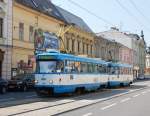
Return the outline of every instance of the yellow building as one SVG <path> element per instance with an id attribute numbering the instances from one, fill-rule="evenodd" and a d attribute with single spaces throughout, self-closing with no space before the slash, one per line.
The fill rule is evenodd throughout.
<path id="1" fill-rule="evenodd" d="M 68 29 L 68 31 L 64 34 L 63 41 L 65 48 L 68 52 L 69 53 L 71 53 L 77 55 L 85 55 L 89 57 L 95 57 L 95 50 L 94 39 L 94 35 L 92 31 L 84 21 L 79 17 L 61 8 L 57 6 L 56 7 L 57 9 L 61 14 L 64 18 L 67 23 L 67 25 L 63 31 Z"/>
<path id="2" fill-rule="evenodd" d="M 68 23 L 64 17 L 64 15 L 60 12 L 58 8 L 57 8 L 48 0 L 37 0 L 39 1 L 33 0 L 15 0 L 13 3 L 13 34 L 12 63 L 12 71 L 13 76 L 14 76 L 19 73 L 25 73 L 25 71 L 30 72 L 28 71 L 32 72 L 34 69 L 35 57 L 34 59 L 35 45 L 35 31 L 42 32 L 49 32 L 54 33 L 61 37 L 62 38 L 61 45 L 60 49 L 64 51 L 66 48 L 69 53 L 73 53 L 77 55 L 80 54 L 88 54 L 88 56 L 93 57 L 94 57 L 94 39 L 92 34 L 88 31 L 83 28 L 79 28 L 82 26 L 76 24 L 76 22 Z"/>

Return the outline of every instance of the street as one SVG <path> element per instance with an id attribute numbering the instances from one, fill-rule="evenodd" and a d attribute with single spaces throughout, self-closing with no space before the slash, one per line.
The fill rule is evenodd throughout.
<path id="1" fill-rule="evenodd" d="M 145 104 L 150 102 L 149 98 L 150 96 L 150 82 L 149 80 L 147 81 L 140 81 L 135 83 L 129 87 L 120 88 L 116 88 L 100 90 L 96 92 L 86 93 L 88 94 L 79 95 L 57 96 L 49 98 L 40 98 L 36 96 L 35 92 L 11 92 L 0 96 L 0 116 L 31 116 L 29 115 L 36 116 L 42 116 L 40 115 L 47 116 L 53 115 L 66 116 L 74 116 L 78 115 L 83 116 L 95 116 L 104 115 L 108 116 L 117 115 L 126 116 L 124 115 L 131 116 L 149 116 L 150 111 L 149 110 L 149 104 Z"/>

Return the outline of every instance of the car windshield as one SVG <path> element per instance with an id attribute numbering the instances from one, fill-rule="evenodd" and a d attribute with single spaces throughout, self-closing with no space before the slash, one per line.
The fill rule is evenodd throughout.
<path id="1" fill-rule="evenodd" d="M 37 73 L 57 73 L 60 72 L 58 73 L 63 72 L 63 62 L 61 61 L 39 61 L 38 64 L 37 69 Z"/>

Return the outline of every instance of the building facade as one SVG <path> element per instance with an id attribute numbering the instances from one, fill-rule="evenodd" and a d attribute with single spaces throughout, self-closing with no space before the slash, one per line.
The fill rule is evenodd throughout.
<path id="1" fill-rule="evenodd" d="M 95 41 L 96 53 L 97 54 L 95 54 L 97 58 L 100 58 L 107 61 L 117 62 L 129 64 L 132 64 L 133 59 L 132 54 L 132 49 L 131 49 L 127 47 L 122 44 L 115 41 L 107 38 L 105 36 L 105 38 L 101 36 L 98 36 Z"/>
<path id="2" fill-rule="evenodd" d="M 64 43 L 65 48 L 64 49 L 68 51 L 66 52 L 76 55 L 86 55 L 88 57 L 94 57 L 94 36 L 95 36 L 92 31 L 84 21 L 79 17 L 61 8 L 57 6 L 56 7 L 61 14 L 64 18 L 67 23 L 66 25 L 68 26 L 64 27 L 64 29 L 65 29 L 69 28 L 67 32 L 64 34 L 62 38 Z"/>
<path id="3" fill-rule="evenodd" d="M 50 32 L 54 33 L 58 32 L 59 28 L 60 25 L 63 24 L 63 19 L 59 13 L 51 3 L 47 0 L 44 2 L 41 0 L 37 2 L 30 0 L 32 1 L 24 0 L 15 0 L 13 3 L 13 39 L 12 58 L 12 76 L 15 76 L 19 74 L 26 73 L 32 73 L 35 69 L 35 60 L 34 56 L 35 50 L 35 42 L 41 43 L 42 41 L 42 39 L 41 39 L 43 35 L 42 32 Z M 40 3 L 41 5 L 46 4 L 45 9 L 50 10 L 45 12 L 43 11 L 45 10 L 39 8 L 39 7 Z M 35 39 L 35 30 L 39 36 L 38 35 L 37 42 Z M 57 15 L 55 14 L 56 12 L 57 14 Z M 23 17 L 22 15 L 23 13 Z"/>
<path id="4" fill-rule="evenodd" d="M 19 74 L 26 73 L 32 73 L 35 69 L 35 56 L 34 58 L 35 50 L 35 45 L 39 47 L 43 44 L 43 33 L 51 33 L 56 36 L 57 36 L 60 42 L 59 44 L 60 44 L 58 49 L 61 51 L 67 51 L 67 53 L 75 54 L 76 55 L 85 54 L 93 58 L 93 54 L 94 48 L 92 44 L 93 43 L 93 35 L 88 31 L 90 30 L 86 24 L 85 24 L 83 20 L 76 16 L 70 13 L 69 12 L 57 7 L 53 4 L 52 4 L 50 0 L 29 0 L 14 0 L 13 5 L 13 38 L 12 59 L 12 76 L 15 76 Z M 72 20 L 68 20 L 69 17 Z M 81 28 L 83 27 L 81 26 L 85 27 L 87 28 Z M 67 15 L 68 17 L 65 16 Z"/>
<path id="5" fill-rule="evenodd" d="M 11 66 L 12 62 L 11 64 L 12 48 L 12 0 L 0 0 L 0 78 L 3 77 L 1 78 L 10 79 L 11 77 Z"/>
<path id="6" fill-rule="evenodd" d="M 95 36 L 95 50 L 96 48 L 95 57 L 97 58 L 101 58 L 103 60 L 115 62 L 118 62 L 119 60 L 119 49 L 121 46 L 122 45 L 118 43 L 113 40 L 106 38 L 105 38 L 101 36 L 97 36 L 96 38 Z"/>
<path id="7" fill-rule="evenodd" d="M 136 34 L 129 34 L 122 32 L 118 31 L 120 30 L 114 27 L 112 27 L 111 30 L 99 33 L 102 37 L 114 39 L 117 42 L 128 48 L 128 54 L 127 56 L 126 50 L 122 50 L 126 53 L 122 53 L 122 54 L 126 54 L 126 56 L 125 56 L 128 60 L 127 62 L 132 64 L 133 65 L 134 77 L 136 78 L 141 73 L 145 73 L 143 72 L 145 68 L 144 67 L 145 57 L 144 59 L 145 55 L 145 42 L 143 38 L 141 38 Z M 130 61 L 131 60 L 133 61 Z"/>
<path id="8" fill-rule="evenodd" d="M 129 38 L 130 36 L 131 38 L 133 42 L 132 41 L 133 45 L 132 43 L 134 52 L 134 58 L 136 62 L 135 63 L 136 67 L 139 69 L 137 73 L 139 73 L 136 75 L 140 75 L 138 76 L 143 75 L 144 75 L 144 71 L 146 66 L 145 65 L 146 50 L 146 44 L 144 38 L 143 31 L 141 31 L 141 38 L 139 35 L 130 33 L 129 35 L 128 33 Z"/>
<path id="9" fill-rule="evenodd" d="M 146 63 L 145 61 L 146 66 L 145 73 L 146 75 L 150 75 L 150 52 L 147 52 L 146 57 L 146 61 L 145 59 Z"/>

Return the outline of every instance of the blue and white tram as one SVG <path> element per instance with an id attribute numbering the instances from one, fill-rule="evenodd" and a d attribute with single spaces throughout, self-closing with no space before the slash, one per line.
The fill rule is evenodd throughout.
<path id="1" fill-rule="evenodd" d="M 129 85 L 133 83 L 133 70 L 131 65 L 118 63 L 111 63 L 109 67 L 108 65 L 108 86 L 125 86 Z"/>
<path id="2" fill-rule="evenodd" d="M 106 85 L 112 86 L 116 86 L 121 84 L 123 85 L 130 84 L 133 80 L 132 72 L 132 68 L 130 65 L 116 64 L 108 62 L 102 60 L 98 60 L 90 58 L 81 57 L 67 54 L 64 54 L 56 52 L 45 52 L 47 53 L 42 53 L 37 55 L 36 60 L 37 64 L 36 66 L 35 83 L 35 87 L 38 94 L 48 93 L 49 94 L 65 93 L 76 92 L 81 92 L 86 91 L 95 90 L 103 86 L 108 86 Z"/>

